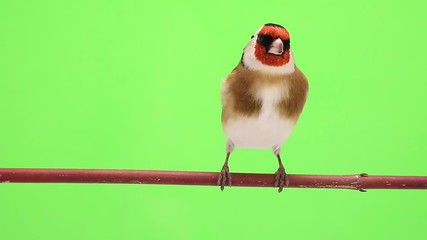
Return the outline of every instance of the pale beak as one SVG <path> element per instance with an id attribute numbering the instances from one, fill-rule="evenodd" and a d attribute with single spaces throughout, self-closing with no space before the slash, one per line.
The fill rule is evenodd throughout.
<path id="1" fill-rule="evenodd" d="M 284 45 L 281 39 L 279 38 L 277 38 L 277 39 L 273 41 L 268 50 L 268 53 L 276 55 L 282 55 L 284 51 Z"/>

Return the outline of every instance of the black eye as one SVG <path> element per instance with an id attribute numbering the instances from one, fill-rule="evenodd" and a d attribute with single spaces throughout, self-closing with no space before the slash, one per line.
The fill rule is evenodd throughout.
<path id="1" fill-rule="evenodd" d="M 261 34 L 259 34 L 257 39 L 257 43 L 262 45 L 266 47 L 267 47 L 273 42 L 273 38 L 269 35 Z"/>
<path id="2" fill-rule="evenodd" d="M 283 42 L 284 46 L 284 50 L 286 51 L 290 49 L 290 40 L 288 39 L 289 40 L 284 40 Z"/>
<path id="3" fill-rule="evenodd" d="M 251 39 L 254 38 L 254 34 L 253 36 L 252 34 Z"/>

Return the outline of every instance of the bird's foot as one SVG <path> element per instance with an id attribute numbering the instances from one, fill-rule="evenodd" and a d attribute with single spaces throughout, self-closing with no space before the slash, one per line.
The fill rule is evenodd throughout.
<path id="1" fill-rule="evenodd" d="M 226 182 L 228 182 L 228 185 L 231 186 L 231 175 L 229 169 L 228 164 L 224 164 L 218 178 L 217 185 L 219 185 L 222 192 L 224 189 L 224 185 L 225 187 Z"/>
<path id="2" fill-rule="evenodd" d="M 279 193 L 282 192 L 283 188 L 289 186 L 289 180 L 284 168 L 281 164 L 276 172 L 275 181 L 275 187 L 276 187 L 280 188 L 278 190 Z"/>

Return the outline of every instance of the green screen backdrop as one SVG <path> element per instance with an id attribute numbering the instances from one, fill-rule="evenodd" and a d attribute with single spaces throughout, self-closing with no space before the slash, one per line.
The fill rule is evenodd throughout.
<path id="1" fill-rule="evenodd" d="M 427 175 L 426 137 L 427 133 L 427 78 L 426 74 L 427 38 L 427 4 L 422 1 L 241 1 L 86 1 L 44 1 L 2 0 L 0 4 L 0 167 L 138 169 L 220 171 L 225 155 L 225 140 L 221 126 L 220 83 L 239 61 L 243 49 L 252 34 L 264 23 L 273 22 L 285 26 L 291 33 L 295 61 L 309 79 L 310 93 L 304 112 L 291 137 L 283 146 L 283 157 L 288 173 L 325 174 L 348 174 L 359 173 L 401 175 Z M 216 187 L 151 185 L 51 184 L 0 184 L 0 238 L 9 240 L 92 239 L 397 239 L 427 239 L 427 191 L 373 190 L 363 193 L 348 190 L 286 189 L 279 195 L 276 189 L 227 187 L 223 193 Z M 275 173 L 278 162 L 269 150 L 235 150 L 230 161 L 231 172 Z"/>

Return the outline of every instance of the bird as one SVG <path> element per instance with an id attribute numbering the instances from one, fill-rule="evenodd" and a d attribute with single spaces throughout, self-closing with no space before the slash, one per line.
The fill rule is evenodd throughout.
<path id="1" fill-rule="evenodd" d="M 295 64 L 295 60 L 290 47 L 290 34 L 282 25 L 271 23 L 267 23 L 262 26 L 252 35 L 250 40 L 245 47 L 239 63 L 223 81 L 221 87 L 221 94 L 222 112 L 221 117 L 222 127 L 227 140 L 225 161 L 218 178 L 217 183 L 223 192 L 225 184 L 232 185 L 232 180 L 228 164 L 231 153 L 235 149 L 270 149 L 276 157 L 279 165 L 278 169 L 275 173 L 274 184 L 278 188 L 278 192 L 282 192 L 283 188 L 289 186 L 289 180 L 281 159 L 281 151 L 283 143 L 288 139 L 303 110 L 308 94 L 308 80 L 301 70 Z"/>

